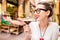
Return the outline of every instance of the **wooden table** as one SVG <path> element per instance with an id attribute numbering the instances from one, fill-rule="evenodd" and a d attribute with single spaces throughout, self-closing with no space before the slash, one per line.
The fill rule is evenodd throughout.
<path id="1" fill-rule="evenodd" d="M 10 34 L 14 34 L 17 35 L 23 32 L 22 29 L 23 31 L 23 26 L 17 25 L 13 26 L 11 26 L 10 29 Z"/>

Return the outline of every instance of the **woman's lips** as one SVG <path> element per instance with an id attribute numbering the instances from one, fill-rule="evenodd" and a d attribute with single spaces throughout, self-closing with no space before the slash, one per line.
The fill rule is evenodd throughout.
<path id="1" fill-rule="evenodd" d="M 35 20 L 36 19 L 40 16 L 37 14 L 33 15 L 35 16 Z"/>

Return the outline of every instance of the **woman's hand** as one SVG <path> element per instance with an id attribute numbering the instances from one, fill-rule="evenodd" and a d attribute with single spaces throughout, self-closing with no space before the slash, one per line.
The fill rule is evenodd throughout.
<path id="1" fill-rule="evenodd" d="M 26 24 L 23 28 L 24 28 L 25 40 L 30 40 L 31 38 L 31 31 L 29 25 Z"/>
<path id="2" fill-rule="evenodd" d="M 5 18 L 7 19 L 3 19 L 9 22 L 13 25 L 21 25 L 22 26 L 26 24 L 23 20 L 19 18 L 18 20 L 13 20 L 9 17 Z"/>

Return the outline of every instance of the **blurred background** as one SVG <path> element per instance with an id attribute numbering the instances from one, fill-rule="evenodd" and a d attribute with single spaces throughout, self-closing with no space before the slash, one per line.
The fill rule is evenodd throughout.
<path id="1" fill-rule="evenodd" d="M 6 40 L 18 40 L 21 39 L 22 40 L 24 35 L 23 33 L 23 26 L 17 25 L 14 26 L 14 25 L 11 25 L 7 23 L 4 23 L 2 24 L 2 15 L 7 15 L 10 16 L 12 20 L 17 20 L 17 18 L 22 18 L 23 20 L 26 20 L 26 18 L 29 18 L 30 20 L 33 20 L 34 17 L 33 15 L 34 15 L 34 9 L 35 9 L 35 6 L 34 5 L 37 4 L 39 1 L 46 1 L 46 2 L 49 2 L 51 5 L 53 9 L 53 16 L 51 18 L 49 18 L 49 21 L 52 21 L 58 23 L 59 26 L 59 31 L 60 31 L 60 0 L 0 0 L 0 38 L 2 40 L 6 39 Z M 58 35 L 59 37 L 58 40 L 60 40 L 60 33 Z M 10 34 L 15 34 L 15 35 L 10 35 Z M 17 37 L 16 35 L 18 35 Z M 3 36 L 5 36 L 4 38 Z M 27 20 L 27 21 L 29 21 Z M 31 18 L 31 19 L 30 18 Z M 7 24 L 7 25 L 6 24 Z M 9 39 L 8 39 L 9 38 Z"/>

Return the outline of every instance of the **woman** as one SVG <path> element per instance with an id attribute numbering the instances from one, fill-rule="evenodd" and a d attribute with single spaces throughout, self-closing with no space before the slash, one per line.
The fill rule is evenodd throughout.
<path id="1" fill-rule="evenodd" d="M 52 8 L 49 3 L 43 2 L 41 2 L 37 4 L 34 16 L 35 16 L 36 22 L 32 22 L 28 25 L 25 25 L 24 27 L 25 39 L 26 40 L 57 40 L 58 38 L 58 32 L 59 32 L 58 28 L 58 24 L 54 22 L 49 22 L 48 19 L 52 16 L 53 10 L 52 12 Z"/>

